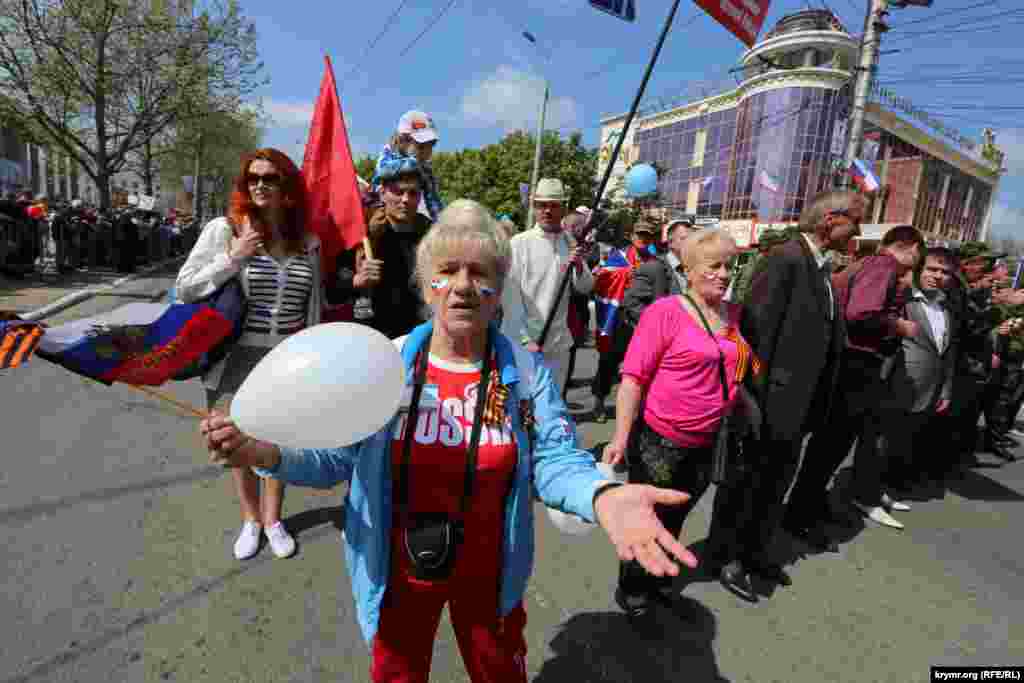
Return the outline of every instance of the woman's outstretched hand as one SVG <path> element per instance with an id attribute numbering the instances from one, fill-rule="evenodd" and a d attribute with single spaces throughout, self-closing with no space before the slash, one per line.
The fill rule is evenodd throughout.
<path id="1" fill-rule="evenodd" d="M 654 510 L 655 505 L 680 505 L 689 500 L 690 495 L 683 492 L 646 485 L 626 484 L 603 493 L 595 501 L 595 516 L 608 535 L 615 547 L 619 558 L 625 561 L 636 560 L 649 572 L 655 576 L 678 575 L 680 563 L 695 569 L 698 563 L 697 558 L 663 527 Z"/>

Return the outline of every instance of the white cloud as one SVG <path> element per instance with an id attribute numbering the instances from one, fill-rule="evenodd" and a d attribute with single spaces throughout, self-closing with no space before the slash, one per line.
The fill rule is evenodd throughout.
<path id="1" fill-rule="evenodd" d="M 498 67 L 495 72 L 475 83 L 463 94 L 460 107 L 460 113 L 463 123 L 468 126 L 485 127 L 498 126 L 507 130 L 524 129 L 531 130 L 535 128 L 544 87 L 544 80 L 541 76 L 517 69 L 511 66 L 504 65 Z M 548 101 L 545 125 L 546 130 L 578 125 L 579 115 L 577 102 L 572 98 L 555 94 Z"/>
<path id="2" fill-rule="evenodd" d="M 1007 170 L 1006 176 L 1019 176 L 1024 177 L 1024 128 L 1009 128 L 996 131 L 996 146 L 1006 153 L 1005 163 Z"/>
<path id="3" fill-rule="evenodd" d="M 314 101 L 287 101 L 268 99 L 263 101 L 264 112 L 267 117 L 274 125 L 282 127 L 308 127 L 313 115 Z"/>

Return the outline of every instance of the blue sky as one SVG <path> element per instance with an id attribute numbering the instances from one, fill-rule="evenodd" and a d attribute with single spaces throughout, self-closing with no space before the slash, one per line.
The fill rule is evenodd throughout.
<path id="1" fill-rule="evenodd" d="M 583 132 L 586 144 L 597 145 L 600 117 L 627 110 L 672 0 L 635 0 L 638 21 L 631 25 L 589 8 L 585 0 L 459 0 L 413 45 L 413 41 L 451 0 L 305 1 L 249 0 L 242 6 L 256 22 L 260 48 L 271 83 L 261 94 L 269 118 L 266 144 L 282 148 L 300 163 L 325 53 L 332 58 L 355 155 L 378 153 L 404 110 L 422 108 L 433 116 L 440 131 L 439 151 L 449 151 L 496 142 L 506 131 L 535 127 L 544 77 L 550 78 L 552 98 L 548 111 L 548 128 Z M 986 122 L 997 131 L 997 143 L 1008 153 L 1008 170 L 999 195 L 994 231 L 1024 239 L 1024 98 L 1024 54 L 1018 46 L 1024 19 L 1019 0 L 938 0 L 932 8 L 893 9 L 882 49 L 902 50 L 882 57 L 881 79 L 922 108 L 940 115 L 967 134 L 978 134 Z M 683 2 L 646 93 L 652 97 L 678 97 L 725 85 L 744 48 L 741 43 L 690 2 Z M 829 2 L 852 33 L 861 31 L 866 0 L 773 0 L 765 31 L 783 14 Z M 367 48 L 399 5 L 403 8 L 369 54 Z M 540 50 L 521 36 L 525 29 L 537 36 Z"/>

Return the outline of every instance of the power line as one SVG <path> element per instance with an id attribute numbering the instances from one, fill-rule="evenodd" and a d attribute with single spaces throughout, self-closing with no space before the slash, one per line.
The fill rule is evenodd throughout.
<path id="1" fill-rule="evenodd" d="M 399 54 L 399 58 L 406 56 L 422 37 L 428 33 L 453 6 L 457 0 L 450 0 L 427 24 L 424 28 Z"/>
<path id="2" fill-rule="evenodd" d="M 890 40 L 893 42 L 902 42 L 919 40 L 923 38 L 945 38 L 968 34 L 983 32 L 993 32 L 998 31 L 1010 26 L 1018 25 L 1024 22 L 1024 16 L 1023 14 L 1020 21 L 1007 21 L 986 26 L 978 26 L 965 29 L 958 27 L 945 27 L 941 30 L 933 32 L 923 32 L 920 34 L 904 34 L 896 36 Z"/>
<path id="3" fill-rule="evenodd" d="M 892 29 L 891 33 L 899 34 L 898 39 L 907 36 L 925 36 L 948 31 L 957 31 L 966 27 L 970 27 L 982 22 L 987 22 L 992 19 L 1007 15 L 1020 16 L 1024 13 L 1024 9 L 1009 9 L 1004 12 L 997 12 L 994 14 L 986 14 L 983 16 L 973 16 L 963 20 L 955 24 L 949 24 L 932 29 L 927 29 L 924 31 L 904 31 L 901 29 Z"/>
<path id="4" fill-rule="evenodd" d="M 401 11 L 409 1 L 407 0 L 401 0 L 398 5 L 392 13 L 386 20 L 384 25 L 380 32 L 369 42 L 362 56 L 359 61 L 346 75 L 342 83 L 342 87 L 351 77 L 355 73 L 362 67 L 374 48 L 390 28 Z"/>
<path id="5" fill-rule="evenodd" d="M 979 7 L 992 6 L 998 5 L 1000 0 L 983 0 L 985 1 L 963 8 L 956 8 L 933 14 L 915 20 L 904 22 L 892 29 L 897 30 L 906 26 L 933 21 L 941 17 L 968 11 Z"/>

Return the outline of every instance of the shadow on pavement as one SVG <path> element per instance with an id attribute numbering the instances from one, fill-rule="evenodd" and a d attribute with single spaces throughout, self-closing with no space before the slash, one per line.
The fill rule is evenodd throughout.
<path id="1" fill-rule="evenodd" d="M 972 500 L 980 500 L 993 502 L 1008 501 L 1018 502 L 1024 500 L 1024 495 L 995 481 L 990 478 L 973 471 L 968 470 L 963 473 L 961 478 L 951 480 L 947 485 L 948 489 L 961 497 Z"/>
<path id="2" fill-rule="evenodd" d="M 535 683 L 548 683 L 606 681 L 643 681 L 647 683 L 676 683 L 682 679 L 696 683 L 729 683 L 719 672 L 712 645 L 717 633 L 717 619 L 702 603 L 681 596 L 669 611 L 661 607 L 642 620 L 632 623 L 621 613 L 599 612 L 574 615 L 562 624 L 550 644 L 555 656 L 546 661 L 534 679 Z"/>
<path id="3" fill-rule="evenodd" d="M 331 523 L 340 533 L 344 530 L 344 522 L 345 516 L 342 506 L 332 506 L 307 510 L 290 516 L 282 521 L 286 528 L 293 536 L 297 536 L 311 529 Z M 300 539 L 296 538 L 297 544 Z"/>

